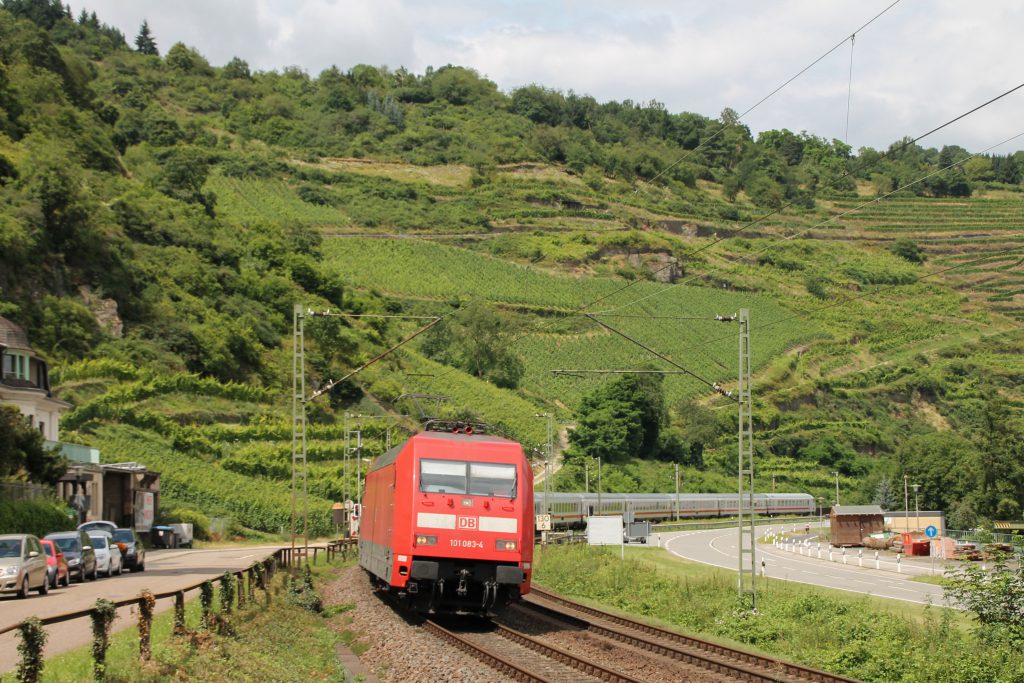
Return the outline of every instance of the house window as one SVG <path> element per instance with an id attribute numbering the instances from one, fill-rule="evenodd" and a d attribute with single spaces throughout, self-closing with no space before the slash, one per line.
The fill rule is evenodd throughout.
<path id="1" fill-rule="evenodd" d="M 19 353 L 7 352 L 3 358 L 3 377 L 6 379 L 12 379 L 29 380 L 29 356 Z"/>

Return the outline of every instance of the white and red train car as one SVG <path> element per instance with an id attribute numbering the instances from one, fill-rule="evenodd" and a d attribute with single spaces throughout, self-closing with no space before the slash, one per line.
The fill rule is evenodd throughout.
<path id="1" fill-rule="evenodd" d="M 534 534 L 534 507 L 531 469 L 519 443 L 495 436 L 473 433 L 470 427 L 457 431 L 424 431 L 376 458 L 366 477 L 358 544 L 360 565 L 370 573 L 378 587 L 396 595 L 403 604 L 416 611 L 486 614 L 492 613 L 530 591 Z"/>
<path id="2" fill-rule="evenodd" d="M 675 520 L 734 516 L 738 514 L 738 493 L 632 493 L 582 493 L 552 492 L 547 495 L 546 509 L 544 498 L 539 496 L 535 502 L 535 514 L 550 514 L 553 528 L 560 529 L 585 527 L 587 517 L 593 515 L 624 515 L 638 521 L 664 522 Z M 816 507 L 814 497 L 806 493 L 757 493 L 752 497 L 755 514 L 766 516 L 814 515 Z"/>

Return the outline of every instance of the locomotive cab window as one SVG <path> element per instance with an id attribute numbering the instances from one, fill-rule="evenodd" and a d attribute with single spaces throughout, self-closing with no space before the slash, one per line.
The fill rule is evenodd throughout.
<path id="1" fill-rule="evenodd" d="M 516 465 L 510 464 L 421 459 L 420 464 L 420 491 L 428 493 L 441 493 L 509 498 L 516 498 Z"/>

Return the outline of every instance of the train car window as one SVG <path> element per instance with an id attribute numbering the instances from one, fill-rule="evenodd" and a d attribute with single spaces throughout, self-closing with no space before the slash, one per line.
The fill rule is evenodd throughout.
<path id="1" fill-rule="evenodd" d="M 516 466 L 512 464 L 502 464 L 469 462 L 469 494 L 474 495 L 508 498 L 515 498 L 516 492 Z"/>
<path id="2" fill-rule="evenodd" d="M 467 463 L 462 461 L 432 460 L 424 459 L 420 461 L 420 490 L 423 492 L 461 494 L 467 493 Z"/>
<path id="3" fill-rule="evenodd" d="M 507 498 L 516 498 L 516 465 L 510 464 L 421 459 L 420 464 L 420 488 L 421 492 L 436 493 L 463 494 Z M 540 503 L 535 500 L 535 507 Z"/>

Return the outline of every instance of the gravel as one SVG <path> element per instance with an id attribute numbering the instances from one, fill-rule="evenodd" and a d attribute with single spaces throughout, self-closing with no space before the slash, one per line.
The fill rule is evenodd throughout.
<path id="1" fill-rule="evenodd" d="M 355 603 L 355 609 L 345 612 L 340 619 L 335 619 L 336 628 L 358 634 L 357 642 L 369 647 L 359 657 L 360 661 L 383 682 L 424 683 L 442 682 L 449 683 L 504 683 L 508 679 L 408 622 L 394 608 L 375 593 L 365 572 L 360 567 L 353 567 L 342 573 L 338 579 L 324 586 L 321 591 L 325 606 Z"/>

